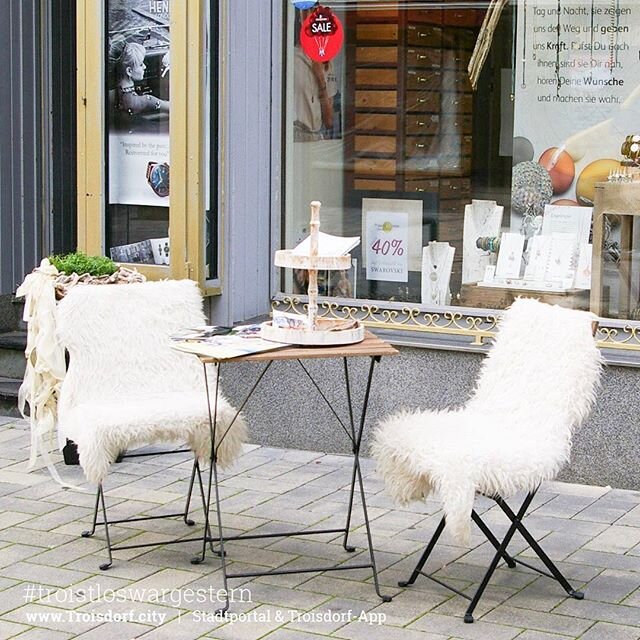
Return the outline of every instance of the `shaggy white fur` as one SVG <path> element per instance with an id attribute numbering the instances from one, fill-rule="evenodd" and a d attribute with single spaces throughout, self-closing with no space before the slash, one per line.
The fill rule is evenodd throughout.
<path id="1" fill-rule="evenodd" d="M 520 298 L 503 315 L 496 341 L 485 361 L 473 395 L 465 407 L 446 411 L 405 411 L 385 419 L 376 430 L 372 451 L 387 488 L 397 501 L 404 504 L 435 494 L 442 500 L 448 530 L 459 543 L 468 545 L 470 538 L 470 517 L 476 492 L 507 497 L 521 490 L 532 491 L 541 481 L 553 478 L 569 458 L 573 430 L 585 420 L 594 402 L 601 369 L 601 356 L 592 335 L 594 315 Z"/>
<path id="2" fill-rule="evenodd" d="M 203 368 L 195 356 L 172 350 L 169 335 L 205 324 L 201 294 L 195 282 L 172 280 L 121 285 L 89 285 L 76 287 L 58 304 L 57 325 L 59 340 L 70 352 L 70 365 L 62 386 L 58 409 L 59 430 L 78 445 L 80 463 L 88 480 L 99 484 L 105 478 L 110 465 L 123 450 L 153 442 L 187 442 L 201 462 L 208 461 L 210 453 L 209 417 L 206 401 Z M 239 415 L 219 447 L 218 463 L 227 467 L 240 453 L 247 434 L 244 419 Z M 236 410 L 218 393 L 217 441 L 227 430 Z M 211 366 L 210 380 L 215 380 L 215 372 Z"/>

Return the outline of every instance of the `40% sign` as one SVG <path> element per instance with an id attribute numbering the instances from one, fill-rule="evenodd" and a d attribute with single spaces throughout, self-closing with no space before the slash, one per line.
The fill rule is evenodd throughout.
<path id="1" fill-rule="evenodd" d="M 403 240 L 399 239 L 384 240 L 376 239 L 371 246 L 371 251 L 379 255 L 388 256 L 386 255 L 399 256 L 403 256 L 405 252 L 403 244 Z"/>

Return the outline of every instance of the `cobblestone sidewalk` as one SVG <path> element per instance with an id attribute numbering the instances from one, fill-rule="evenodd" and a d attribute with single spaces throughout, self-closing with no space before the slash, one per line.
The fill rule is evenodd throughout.
<path id="1" fill-rule="evenodd" d="M 99 640 L 216 638 L 222 640 L 318 640 L 325 637 L 353 640 L 399 639 L 404 640 L 569 640 L 633 640 L 640 638 L 640 492 L 548 482 L 539 492 L 526 524 L 575 587 L 585 590 L 585 601 L 566 599 L 558 584 L 525 568 L 499 568 L 476 612 L 476 623 L 468 625 L 461 620 L 467 601 L 421 577 L 411 589 L 399 589 L 398 580 L 406 579 L 440 517 L 436 501 L 398 510 L 389 500 L 370 460 L 363 460 L 370 518 L 383 591 L 394 596 L 392 603 L 382 604 L 374 591 L 370 571 L 271 576 L 230 582 L 233 616 L 225 620 L 213 615 L 222 585 L 218 559 L 210 552 L 204 565 L 190 564 L 200 545 L 193 543 L 116 552 L 113 567 L 102 573 L 97 566 L 106 560 L 103 530 L 90 539 L 79 536 L 89 526 L 94 497 L 77 467 L 58 466 L 65 479 L 90 490 L 86 492 L 60 489 L 44 469 L 26 473 L 30 433 L 25 422 L 0 417 L 0 639 L 17 637 L 21 640 Z M 343 527 L 351 470 L 349 458 L 313 452 L 250 446 L 232 470 L 224 475 L 221 498 L 228 531 L 257 533 L 311 526 L 326 528 Z M 111 519 L 181 511 L 192 467 L 188 454 L 156 456 L 114 465 L 105 486 Z M 232 571 L 248 571 L 287 566 L 291 568 L 326 562 L 354 562 L 354 554 L 345 554 L 338 536 L 238 541 L 226 547 Z M 476 587 L 493 552 L 482 536 L 476 535 L 471 550 L 455 546 L 445 537 L 427 567 L 465 593 Z M 195 533 L 178 518 L 115 525 L 111 528 L 113 542 L 138 543 L 172 537 L 192 537 Z M 502 534 L 507 523 L 492 502 L 478 502 L 487 522 Z M 357 507 L 350 542 L 362 546 L 366 539 Z M 510 551 L 531 556 L 522 538 L 515 539 Z M 194 500 L 193 518 L 203 522 Z"/>

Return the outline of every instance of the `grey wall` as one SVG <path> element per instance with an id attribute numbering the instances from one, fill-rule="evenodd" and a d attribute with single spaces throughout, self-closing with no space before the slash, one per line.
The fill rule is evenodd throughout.
<path id="1" fill-rule="evenodd" d="M 0 294 L 13 292 L 24 276 L 38 263 L 42 252 L 43 232 L 43 207 L 42 146 L 40 136 L 42 124 L 40 71 L 41 55 L 40 2 L 25 2 L 21 0 L 10 0 L 2 3 L 2 18 L 0 22 L 0 69 L 0 106 L 2 113 L 0 120 Z"/>
<path id="2" fill-rule="evenodd" d="M 640 370 L 621 367 L 607 367 L 595 409 L 590 419 L 575 436 L 571 463 L 563 472 L 561 478 L 569 481 L 622 488 L 640 489 Z M 345 453 L 349 451 L 348 441 L 330 412 L 316 393 L 297 362 L 280 362 L 273 365 L 245 410 L 253 442 L 273 446 Z M 401 408 L 418 407 L 429 409 L 439 409 L 463 403 L 470 395 L 483 355 L 428 349 L 401 348 L 400 355 L 384 359 L 376 368 L 364 441 L 366 449 L 372 427 L 378 419 Z M 342 362 L 315 360 L 307 365 L 318 378 L 339 415 L 346 417 L 346 409 Z M 223 390 L 233 403 L 239 404 L 262 366 L 252 363 L 224 364 L 222 371 Z M 353 359 L 354 385 L 360 391 L 364 385 L 369 359 Z"/>

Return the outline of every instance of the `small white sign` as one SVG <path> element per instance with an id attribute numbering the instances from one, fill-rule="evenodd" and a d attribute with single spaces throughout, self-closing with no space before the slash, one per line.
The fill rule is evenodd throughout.
<path id="1" fill-rule="evenodd" d="M 366 215 L 366 275 L 368 280 L 408 282 L 408 227 L 409 217 L 406 212 L 395 212 L 369 211 Z"/>
<path id="2" fill-rule="evenodd" d="M 518 233 L 502 233 L 495 276 L 502 279 L 509 278 L 519 278 L 520 274 L 524 244 L 524 236 Z"/>

